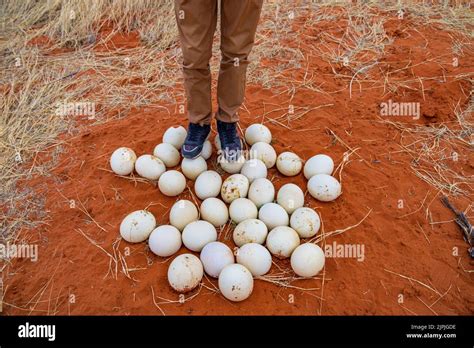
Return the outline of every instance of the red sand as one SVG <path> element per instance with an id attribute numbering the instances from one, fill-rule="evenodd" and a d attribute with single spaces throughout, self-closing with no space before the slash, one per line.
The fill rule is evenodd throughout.
<path id="1" fill-rule="evenodd" d="M 414 76 L 447 76 L 446 82 L 428 81 L 424 83 L 425 99 L 419 90 L 400 89 L 397 93 L 384 94 L 382 89 L 354 84 L 350 100 L 346 81 L 334 77 L 330 65 L 308 54 L 308 62 L 318 84 L 324 82 L 324 90 L 337 92 L 325 95 L 300 88 L 291 101 L 286 94 L 275 94 L 256 85 L 248 85 L 245 106 L 241 113 L 241 128 L 262 120 L 263 102 L 271 104 L 272 109 L 287 108 L 289 103 L 299 106 L 335 105 L 312 111 L 290 124 L 292 130 L 266 122 L 272 131 L 276 152 L 293 151 L 306 159 L 319 152 L 330 154 L 339 164 L 346 149 L 329 135 L 326 128 L 332 129 L 350 148 L 360 148 L 345 167 L 342 174 L 343 195 L 333 203 L 321 203 L 306 195 L 305 204 L 320 212 L 326 233 L 356 224 L 371 210 L 370 214 L 362 224 L 338 236 L 326 239 L 326 243 L 363 244 L 366 250 L 363 263 L 351 258 L 328 258 L 326 262 L 324 288 L 321 279 L 293 282 L 294 286 L 320 289 L 315 291 L 303 291 L 293 288 L 283 288 L 257 279 L 252 297 L 241 303 L 232 303 L 204 287 L 196 297 L 186 302 L 159 305 L 167 315 L 246 314 L 282 315 L 447 314 L 473 314 L 474 288 L 471 275 L 464 270 L 472 269 L 473 263 L 466 254 L 467 246 L 454 222 L 430 225 L 425 216 L 425 208 L 418 209 L 429 191 L 427 202 L 433 221 L 449 221 L 454 217 L 439 201 L 436 190 L 415 176 L 409 168 L 410 157 L 399 152 L 400 132 L 379 120 L 379 103 L 391 99 L 420 102 L 425 115 L 415 122 L 419 124 L 454 120 L 453 107 L 459 100 L 464 108 L 468 101 L 461 88 L 467 91 L 471 88 L 466 81 L 458 81 L 449 76 L 473 70 L 473 54 L 460 57 L 460 66 L 454 69 L 449 54 L 443 67 L 436 63 L 419 64 L 410 71 Z M 166 275 L 169 262 L 152 254 L 144 243 L 132 245 L 121 241 L 118 250 L 125 255 L 127 247 L 131 254 L 125 257 L 133 281 L 124 276 L 119 262 L 118 279 L 107 276 L 109 257 L 76 230 L 81 230 L 110 253 L 122 219 L 129 212 L 147 207 L 157 218 L 159 224 L 168 224 L 168 211 L 176 199 L 163 196 L 154 185 L 119 178 L 108 171 L 108 159 L 113 150 L 120 146 L 130 146 L 138 154 L 151 153 L 167 127 L 187 122 L 182 116 L 173 113 L 174 107 L 168 105 L 171 115 L 159 109 L 135 109 L 124 119 L 88 128 L 73 138 L 65 138 L 65 151 L 49 177 L 38 177 L 20 184 L 36 189 L 38 195 L 44 195 L 50 219 L 47 226 L 21 233 L 20 239 L 39 244 L 39 259 L 36 263 L 20 259 L 13 260 L 6 273 L 4 314 L 122 314 L 162 314 L 152 301 L 152 288 L 155 295 L 177 301 L 179 296 L 168 285 Z M 414 64 L 450 52 L 451 41 L 447 32 L 425 27 L 404 34 L 399 20 L 386 22 L 385 28 L 396 41 L 386 49 L 382 62 L 390 62 L 392 70 L 403 67 L 410 61 Z M 268 174 L 277 188 L 290 181 L 306 188 L 306 182 L 302 174 L 294 178 L 281 177 L 273 167 Z M 474 164 L 472 157 L 462 153 L 455 169 L 472 176 Z M 324 30 L 335 30 L 332 22 L 321 22 L 308 29 L 307 35 L 316 35 Z M 100 228 L 78 208 L 70 208 L 70 199 L 82 202 L 88 213 L 105 231 Z M 138 36 L 132 35 L 127 43 L 125 36 L 120 36 L 118 46 L 134 47 Z M 463 210 L 471 201 L 466 196 L 452 200 Z M 287 73 L 295 79 L 303 80 L 304 68 Z M 313 40 L 308 37 L 297 43 L 303 48 Z M 397 209 L 399 199 L 404 200 L 404 209 Z M 459 248 L 459 256 L 452 256 L 453 247 Z M 278 261 L 279 265 L 288 268 L 289 261 Z M 280 116 L 283 111 L 277 111 L 268 117 Z M 179 198 L 191 198 L 189 191 Z M 411 281 L 390 271 L 417 280 Z M 213 169 L 215 155 L 208 165 Z M 427 288 L 416 281 L 422 282 L 436 291 Z M 408 121 L 402 117 L 393 121 Z M 337 70 L 344 73 L 342 64 Z"/>

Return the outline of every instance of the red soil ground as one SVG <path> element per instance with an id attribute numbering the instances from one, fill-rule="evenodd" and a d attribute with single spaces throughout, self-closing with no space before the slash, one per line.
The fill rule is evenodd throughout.
<path id="1" fill-rule="evenodd" d="M 301 88 L 293 97 L 254 85 L 248 85 L 245 104 L 241 114 L 241 128 L 262 120 L 263 113 L 291 105 L 304 106 L 334 105 L 314 110 L 287 125 L 292 129 L 266 121 L 273 134 L 273 144 L 277 152 L 293 151 L 306 159 L 317 153 L 328 153 L 339 164 L 347 148 L 327 132 L 329 128 L 351 148 L 358 148 L 342 171 L 343 195 L 334 202 L 321 204 L 306 193 L 305 204 L 316 209 L 322 217 L 325 233 L 357 224 L 371 210 L 364 222 L 340 235 L 326 239 L 326 243 L 360 244 L 365 246 L 365 258 L 361 263 L 353 258 L 327 258 L 323 279 L 294 281 L 292 286 L 319 289 L 314 291 L 304 291 L 256 280 L 253 295 L 242 303 L 232 303 L 207 288 L 202 288 L 197 296 L 184 303 L 161 304 L 161 309 L 168 315 L 256 315 L 316 315 L 473 314 L 474 288 L 470 273 L 473 263 L 466 254 L 466 245 L 451 213 L 440 203 L 437 190 L 414 175 L 409 167 L 410 157 L 399 151 L 400 132 L 381 120 L 378 104 L 389 99 L 420 102 L 424 115 L 418 120 L 390 119 L 422 125 L 455 120 L 452 107 L 459 101 L 463 108 L 469 102 L 462 90 L 469 91 L 469 83 L 449 77 L 473 70 L 473 55 L 461 56 L 459 68 L 451 66 L 451 40 L 448 33 L 432 27 L 424 27 L 408 31 L 396 20 L 385 23 L 385 30 L 396 39 L 386 50 L 381 62 L 389 63 L 393 70 L 403 67 L 410 61 L 416 66 L 405 72 L 410 76 L 447 76 L 445 81 L 424 82 L 424 98 L 420 90 L 401 89 L 396 93 L 354 84 L 350 99 L 346 80 L 335 78 L 330 65 L 306 51 L 309 66 L 317 83 L 324 83 L 324 90 L 336 92 L 325 95 Z M 121 219 L 132 211 L 149 207 L 160 225 L 168 223 L 168 211 L 177 198 L 164 197 L 153 184 L 137 182 L 118 177 L 109 172 L 108 160 L 113 150 L 121 146 L 131 147 L 138 155 L 152 152 L 166 128 L 177 124 L 186 125 L 185 117 L 175 112 L 175 105 L 164 105 L 170 110 L 147 108 L 133 110 L 126 118 L 87 128 L 75 137 L 63 137 L 65 150 L 49 177 L 37 177 L 20 185 L 32 188 L 45 197 L 49 220 L 46 226 L 21 233 L 20 239 L 39 245 L 39 261 L 15 259 L 7 269 L 4 314 L 91 314 L 122 315 L 135 314 L 158 315 L 163 314 L 154 304 L 152 294 L 178 302 L 178 295 L 168 286 L 166 274 L 170 261 L 154 256 L 144 243 L 134 245 L 121 241 L 116 250 L 125 255 L 131 279 L 124 275 L 119 261 L 117 280 L 108 273 L 110 258 L 80 233 L 79 229 L 112 255 Z M 298 44 L 304 50 L 323 31 L 335 30 L 333 24 L 329 21 L 314 24 Z M 268 173 L 277 188 L 292 181 L 304 189 L 307 183 L 302 174 L 294 178 L 283 177 L 273 167 Z M 452 168 L 467 176 L 473 174 L 474 161 L 465 153 L 461 153 L 459 162 Z M 137 35 L 117 38 L 117 45 L 136 46 Z M 452 200 L 464 210 L 470 202 L 470 198 L 461 196 Z M 301 81 L 305 73 L 305 68 L 285 73 Z M 430 63 L 429 58 L 447 54 L 446 64 Z M 425 215 L 427 206 L 433 221 L 446 223 L 430 224 Z M 222 232 L 219 239 L 233 247 L 233 243 Z M 289 261 L 277 261 L 280 267 L 289 268 Z M 37 162 L 49 160 L 49 154 L 43 154 Z M 215 154 L 208 163 L 211 170 L 215 165 Z M 284 112 L 276 111 L 266 117 L 273 118 Z M 180 198 L 192 199 L 187 190 Z M 399 199 L 404 201 L 404 208 L 398 209 Z M 459 248 L 459 256 L 453 256 L 454 247 Z M 70 208 L 70 199 L 75 200 L 76 208 Z M 80 208 L 81 201 L 90 218 Z"/>

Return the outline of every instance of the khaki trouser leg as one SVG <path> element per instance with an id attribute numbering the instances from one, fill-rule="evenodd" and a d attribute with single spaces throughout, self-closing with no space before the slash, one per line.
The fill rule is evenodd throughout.
<path id="1" fill-rule="evenodd" d="M 184 84 L 187 101 L 188 117 L 191 123 L 210 124 L 212 115 L 211 88 L 211 76 L 210 72 L 209 61 L 212 55 L 212 44 L 217 22 L 217 0 L 175 0 L 175 11 L 183 56 L 183 66 Z"/>
<path id="2" fill-rule="evenodd" d="M 238 110 L 243 102 L 245 94 L 246 76 L 247 67 L 249 63 L 248 56 L 254 44 L 255 34 L 260 15 L 263 0 L 222 0 L 221 7 L 221 49 L 222 57 L 218 81 L 217 95 L 219 107 L 216 118 L 225 122 L 234 122 L 238 121 Z"/>
<path id="3" fill-rule="evenodd" d="M 217 0 L 175 0 L 175 10 L 183 55 L 183 71 L 189 121 L 193 123 L 210 124 L 212 112 L 211 95 L 211 77 L 209 63 L 212 53 L 212 43 L 217 21 Z M 247 67 L 249 62 L 248 57 L 254 43 L 255 33 L 260 15 L 263 0 L 221 0 L 221 47 L 222 57 L 218 81 L 217 96 L 219 107 L 216 117 L 220 120 L 226 122 L 238 122 L 237 112 L 244 99 Z"/>

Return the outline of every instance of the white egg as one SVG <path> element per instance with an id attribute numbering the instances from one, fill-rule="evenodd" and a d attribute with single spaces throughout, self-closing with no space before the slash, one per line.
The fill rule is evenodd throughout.
<path id="1" fill-rule="evenodd" d="M 294 153 L 290 152 L 284 152 L 279 154 L 276 161 L 276 165 L 279 172 L 286 176 L 294 176 L 300 173 L 303 165 L 303 161 L 299 156 Z"/>
<path id="2" fill-rule="evenodd" d="M 323 250 L 319 246 L 312 243 L 304 243 L 296 248 L 293 252 L 291 256 L 291 266 L 294 272 L 298 275 L 302 277 L 311 277 L 315 276 L 323 269 L 325 262 L 325 256 Z"/>
<path id="3" fill-rule="evenodd" d="M 203 220 L 200 220 L 189 223 L 183 230 L 182 235 L 183 244 L 189 249 L 196 252 L 200 252 L 205 245 L 209 243 L 217 240 L 217 232 L 214 226 L 208 222 Z"/>
<path id="4" fill-rule="evenodd" d="M 290 257 L 292 253 L 300 243 L 300 238 L 296 231 L 291 228 L 287 226 L 278 226 L 271 230 L 268 235 L 266 241 L 266 246 L 270 252 L 274 255 L 279 258 L 286 258 Z"/>
<path id="5" fill-rule="evenodd" d="M 181 234 L 177 228 L 173 226 L 169 225 L 163 225 L 154 229 L 151 234 L 149 238 L 148 243 L 150 250 L 155 254 L 162 257 L 168 257 L 174 254 L 181 248 L 182 242 L 181 238 Z"/>
<path id="6" fill-rule="evenodd" d="M 174 170 L 169 170 L 162 174 L 159 179 L 158 185 L 160 192 L 167 196 L 176 196 L 182 193 L 186 186 L 186 180 L 184 176 L 181 172 Z"/>
<path id="7" fill-rule="evenodd" d="M 166 167 L 173 167 L 179 164 L 180 158 L 180 154 L 178 150 L 172 145 L 167 143 L 161 143 L 156 146 L 154 150 L 153 154 L 161 160 L 162 160 Z"/>
<path id="8" fill-rule="evenodd" d="M 207 198 L 214 197 L 218 196 L 220 192 L 222 183 L 222 179 L 220 175 L 216 172 L 211 170 L 207 170 L 200 174 L 197 178 L 194 186 L 195 192 L 199 199 L 204 200 Z"/>
<path id="9" fill-rule="evenodd" d="M 131 243 L 137 243 L 145 241 L 156 226 L 156 220 L 152 213 L 145 210 L 139 210 L 131 213 L 126 216 L 122 221 L 120 227 L 120 233 L 123 239 Z"/>
<path id="10" fill-rule="evenodd" d="M 244 300 L 248 298 L 251 294 L 253 290 L 253 278 L 251 272 L 245 267 L 239 264 L 234 263 L 225 267 L 220 273 L 219 277 L 218 282 L 219 289 L 223 296 L 230 300 L 235 302 L 239 302 Z"/>
<path id="11" fill-rule="evenodd" d="M 228 209 L 225 203 L 217 198 L 211 197 L 204 200 L 201 204 L 200 209 L 201 215 L 201 219 L 210 222 L 213 226 L 218 227 L 226 224 L 229 218 L 229 214 Z"/>
<path id="12" fill-rule="evenodd" d="M 295 184 L 290 183 L 282 186 L 279 190 L 277 196 L 277 203 L 281 206 L 286 210 L 289 215 L 298 208 L 302 207 L 304 204 L 304 194 L 302 190 Z"/>
<path id="13" fill-rule="evenodd" d="M 199 213 L 197 208 L 194 203 L 188 200 L 179 200 L 174 203 L 170 211 L 169 216 L 170 224 L 175 227 L 179 230 L 182 231 L 186 225 L 187 225 L 191 222 L 199 220 Z"/>
<path id="14" fill-rule="evenodd" d="M 219 242 L 212 242 L 205 245 L 200 254 L 200 259 L 203 265 L 205 271 L 208 275 L 212 277 L 217 278 L 224 267 L 230 264 L 234 264 L 234 255 L 232 251 L 228 246 L 223 243 Z"/>
<path id="15" fill-rule="evenodd" d="M 222 156 L 219 156 L 218 162 L 222 169 L 226 172 L 232 174 L 239 173 L 242 167 L 244 166 L 245 160 L 244 156 L 240 156 L 238 160 L 234 161 L 229 161 Z"/>
<path id="16" fill-rule="evenodd" d="M 183 254 L 176 257 L 171 263 L 168 269 L 168 281 L 172 288 L 177 291 L 183 293 L 191 291 L 198 286 L 202 279 L 204 273 L 202 264 L 198 257 L 192 254 Z"/>
<path id="17" fill-rule="evenodd" d="M 207 170 L 207 164 L 204 158 L 200 156 L 194 159 L 183 158 L 181 165 L 181 169 L 184 175 L 189 179 L 194 180 L 203 172 Z"/>
<path id="18" fill-rule="evenodd" d="M 324 174 L 331 175 L 333 171 L 334 167 L 334 163 L 331 157 L 323 154 L 319 154 L 312 157 L 306 161 L 304 168 L 304 175 L 308 180 L 315 175 L 320 174 Z"/>
<path id="19" fill-rule="evenodd" d="M 202 157 L 206 160 L 208 160 L 212 155 L 212 145 L 210 141 L 208 140 L 206 140 L 203 145 L 203 147 L 202 151 L 200 155 Z"/>
<path id="20" fill-rule="evenodd" d="M 240 174 L 233 174 L 226 179 L 223 183 L 221 189 L 221 195 L 225 203 L 229 203 L 238 198 L 245 198 L 247 195 L 249 187 L 249 181 L 244 175 Z"/>
<path id="21" fill-rule="evenodd" d="M 267 168 L 270 168 L 274 166 L 276 161 L 277 156 L 275 151 L 273 147 L 270 145 L 264 142 L 257 142 L 251 146 L 250 153 L 250 158 L 254 159 L 259 159 L 265 164 Z"/>
<path id="22" fill-rule="evenodd" d="M 275 194 L 275 190 L 273 184 L 269 179 L 265 178 L 259 178 L 254 180 L 250 186 L 248 194 L 248 198 L 259 208 L 263 205 L 267 203 L 273 202 Z"/>
<path id="23" fill-rule="evenodd" d="M 269 129 L 265 125 L 261 124 L 252 124 L 246 129 L 245 134 L 245 138 L 246 142 L 250 145 L 252 145 L 258 142 L 262 142 L 270 144 L 272 139 L 272 135 Z"/>
<path id="24" fill-rule="evenodd" d="M 340 196 L 341 192 L 341 186 L 337 179 L 329 175 L 325 174 L 315 174 L 308 182 L 307 188 L 310 194 L 315 198 L 321 201 L 325 202 L 332 201 L 336 199 Z"/>
<path id="25" fill-rule="evenodd" d="M 136 154 L 132 149 L 125 147 L 121 147 L 116 149 L 111 156 L 110 161 L 110 165 L 113 172 L 119 175 L 128 175 L 132 173 L 134 168 L 135 162 L 137 158 Z"/>
<path id="26" fill-rule="evenodd" d="M 166 167 L 164 163 L 157 157 L 152 155 L 143 155 L 138 158 L 135 163 L 135 170 L 140 176 L 150 180 L 158 180 L 161 175 L 166 171 Z"/>
<path id="27" fill-rule="evenodd" d="M 270 230 L 278 226 L 288 226 L 289 222 L 289 218 L 288 214 L 283 207 L 275 203 L 266 203 L 260 208 L 259 212 L 258 219 L 265 223 L 268 229 Z"/>
<path id="28" fill-rule="evenodd" d="M 221 150 L 221 144 L 220 139 L 218 134 L 217 134 L 214 139 L 214 144 L 218 150 Z"/>
<path id="29" fill-rule="evenodd" d="M 266 178 L 267 174 L 267 168 L 266 166 L 261 160 L 257 159 L 251 159 L 247 161 L 246 161 L 241 170 L 241 174 L 245 175 L 248 179 L 250 184 L 251 183 L 256 179 L 261 178 Z"/>
<path id="30" fill-rule="evenodd" d="M 162 139 L 163 143 L 167 143 L 172 145 L 178 150 L 180 150 L 185 141 L 187 134 L 187 133 L 186 129 L 182 126 L 177 126 L 179 127 L 171 127 L 166 130 L 164 134 Z"/>
<path id="31" fill-rule="evenodd" d="M 258 214 L 258 210 L 254 203 L 250 200 L 246 198 L 237 198 L 230 204 L 229 209 L 229 213 L 231 220 L 237 224 L 245 220 L 257 218 Z"/>
<path id="32" fill-rule="evenodd" d="M 292 214 L 290 218 L 290 226 L 298 233 L 301 238 L 309 238 L 315 236 L 319 230 L 321 222 L 318 214 L 312 208 L 302 207 L 295 210 Z"/>
<path id="33" fill-rule="evenodd" d="M 251 272 L 253 276 L 261 276 L 265 274 L 270 270 L 272 263 L 272 258 L 270 252 L 263 246 L 259 244 L 255 243 L 248 243 L 239 248 L 237 252 L 237 262 L 247 268 Z"/>
<path id="34" fill-rule="evenodd" d="M 236 245 L 240 247 L 241 246 L 248 243 L 255 243 L 262 244 L 265 242 L 268 232 L 267 226 L 261 221 L 257 219 L 250 219 L 240 222 L 235 228 L 233 234 L 233 239 Z"/>

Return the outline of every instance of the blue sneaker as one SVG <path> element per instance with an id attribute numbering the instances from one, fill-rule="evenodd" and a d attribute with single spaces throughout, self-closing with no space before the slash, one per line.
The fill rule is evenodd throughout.
<path id="1" fill-rule="evenodd" d="M 201 125 L 193 123 L 189 123 L 187 134 L 187 136 L 181 150 L 182 155 L 184 158 L 193 159 L 198 157 L 201 153 L 203 149 L 203 145 L 207 138 L 210 132 L 210 125 Z"/>
<path id="2" fill-rule="evenodd" d="M 221 147 L 225 160 L 232 162 L 238 160 L 240 156 L 242 148 L 241 140 L 237 132 L 237 123 L 228 123 L 217 120 L 217 126 L 219 137 L 221 143 Z"/>

